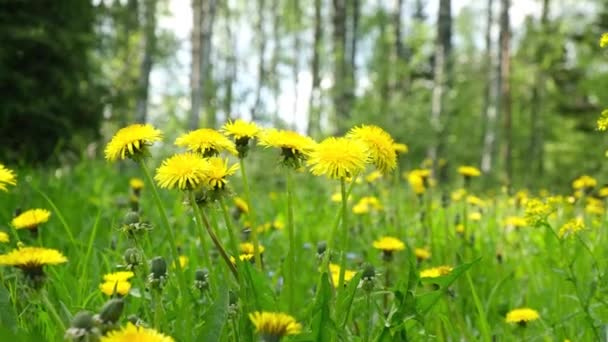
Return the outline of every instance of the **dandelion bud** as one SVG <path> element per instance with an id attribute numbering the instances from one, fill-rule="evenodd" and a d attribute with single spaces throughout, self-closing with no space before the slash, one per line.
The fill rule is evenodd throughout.
<path id="1" fill-rule="evenodd" d="M 154 278 L 158 278 L 165 277 L 167 274 L 167 264 L 164 258 L 159 256 L 157 256 L 151 260 L 151 274 Z"/>
<path id="2" fill-rule="evenodd" d="M 362 287 L 365 291 L 370 292 L 373 290 L 374 286 L 374 282 L 376 275 L 374 266 L 370 264 L 366 264 L 364 267 L 362 275 Z"/>
<path id="3" fill-rule="evenodd" d="M 238 297 L 235 292 L 231 290 L 230 292 L 229 290 L 229 299 L 228 314 L 230 317 L 234 317 L 237 315 L 238 311 Z"/>
<path id="4" fill-rule="evenodd" d="M 138 249 L 134 248 L 130 248 L 125 251 L 125 252 L 123 256 L 124 261 L 128 269 L 130 270 L 140 265 L 142 262 L 143 257 L 142 257 L 141 253 Z"/>
<path id="5" fill-rule="evenodd" d="M 323 241 L 320 241 L 317 245 L 317 253 L 320 257 L 322 255 L 326 252 L 327 246 L 327 242 Z"/>
<path id="6" fill-rule="evenodd" d="M 68 340 L 81 341 L 95 341 L 99 336 L 99 331 L 95 325 L 95 322 L 93 317 L 93 313 L 86 311 L 80 311 L 73 318 L 69 328 L 67 329 L 64 337 Z"/>
<path id="7" fill-rule="evenodd" d="M 123 225 L 129 225 L 133 224 L 141 222 L 140 221 L 140 217 L 138 213 L 134 211 L 130 211 L 124 216 L 123 221 Z"/>
<path id="8" fill-rule="evenodd" d="M 124 307 L 124 303 L 123 299 L 119 298 L 112 298 L 105 303 L 100 312 L 98 316 L 98 320 L 103 324 L 112 324 L 117 323 L 123 311 Z"/>

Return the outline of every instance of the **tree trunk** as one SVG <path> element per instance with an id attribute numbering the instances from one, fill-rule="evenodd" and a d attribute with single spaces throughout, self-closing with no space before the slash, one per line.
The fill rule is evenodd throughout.
<path id="1" fill-rule="evenodd" d="M 510 6 L 510 0 L 501 0 L 500 35 L 500 77 L 501 81 L 500 86 L 500 112 L 504 119 L 503 125 L 504 145 L 504 168 L 506 186 L 510 191 L 512 184 L 512 122 L 511 96 L 510 83 L 510 42 L 511 38 L 509 12 Z"/>
<path id="2" fill-rule="evenodd" d="M 445 172 L 438 173 L 438 160 L 443 157 L 443 152 L 447 135 L 448 122 L 450 115 L 447 100 L 447 90 L 449 89 L 451 81 L 451 41 L 452 29 L 451 6 L 451 0 L 440 0 L 438 15 L 438 27 L 435 45 L 435 53 L 434 80 L 432 93 L 431 124 L 435 134 L 436 140 L 429 150 L 429 157 L 433 162 L 433 173 L 437 175 L 438 180 L 442 182 L 446 180 L 447 176 Z"/>
<path id="3" fill-rule="evenodd" d="M 215 128 L 216 124 L 216 113 L 215 106 L 211 105 L 214 87 L 212 73 L 212 66 L 211 59 L 213 31 L 217 6 L 217 0 L 204 0 L 203 3 L 202 26 L 201 45 L 202 54 L 201 61 L 201 71 L 202 75 L 201 90 L 201 102 L 205 107 L 205 117 L 206 126 L 210 128 Z"/>
<path id="4" fill-rule="evenodd" d="M 495 150 L 496 140 L 496 126 L 497 116 L 496 99 L 497 95 L 496 92 L 497 88 L 495 74 L 494 61 L 492 49 L 492 38 L 491 31 L 493 23 L 493 0 L 488 0 L 487 7 L 487 16 L 485 40 L 485 63 L 484 63 L 486 78 L 486 83 L 484 89 L 483 116 L 483 132 L 482 151 L 480 163 L 481 170 L 485 173 L 491 172 L 493 164 L 493 158 Z"/>
<path id="5" fill-rule="evenodd" d="M 274 103 L 275 105 L 272 114 L 272 123 L 274 127 L 278 127 L 280 124 L 280 118 L 278 106 L 280 91 L 280 76 L 278 73 L 278 68 L 280 57 L 281 46 L 280 27 L 280 20 L 281 16 L 280 7 L 280 0 L 272 0 L 271 6 L 272 22 L 272 35 L 273 47 L 270 65 L 270 87 L 272 91 Z"/>
<path id="6" fill-rule="evenodd" d="M 232 12 L 231 10 L 229 1 L 224 1 L 223 4 L 226 36 L 229 43 L 228 55 L 226 61 L 225 92 L 223 103 L 223 110 L 227 121 L 231 120 L 232 116 L 232 104 L 234 95 L 233 94 L 234 90 L 233 88 L 236 77 L 236 70 L 237 68 L 236 63 L 234 35 L 232 28 L 233 23 L 231 21 Z"/>
<path id="7" fill-rule="evenodd" d="M 257 0 L 258 14 L 257 20 L 255 28 L 258 39 L 258 54 L 259 56 L 257 84 L 255 95 L 255 100 L 253 108 L 251 110 L 251 117 L 254 121 L 259 119 L 259 117 L 262 105 L 262 89 L 264 86 L 265 80 L 267 76 L 266 73 L 265 59 L 266 49 L 266 36 L 264 28 L 264 22 L 265 18 L 264 15 L 266 8 L 265 0 Z"/>
<path id="8" fill-rule="evenodd" d="M 313 54 L 311 64 L 312 81 L 310 98 L 309 99 L 309 114 L 308 119 L 307 134 L 315 138 L 319 137 L 321 132 L 320 123 L 321 120 L 320 115 L 321 89 L 320 88 L 320 59 L 322 39 L 322 29 L 321 0 L 314 0 L 314 22 L 313 45 Z"/>
<path id="9" fill-rule="evenodd" d="M 150 75 L 153 64 L 153 55 L 156 49 L 156 0 L 145 0 L 143 5 L 144 15 L 144 38 L 143 42 L 144 46 L 144 55 L 141 62 L 139 79 L 138 84 L 138 93 L 136 105 L 136 122 L 144 123 L 147 121 L 148 113 L 149 83 Z"/>
<path id="10" fill-rule="evenodd" d="M 203 0 L 192 0 L 193 21 L 193 25 L 191 41 L 191 76 L 190 80 L 191 94 L 191 109 L 189 123 L 189 129 L 193 130 L 199 127 L 200 123 L 200 113 L 202 105 L 202 91 L 201 87 L 202 83 L 202 72 L 201 68 L 202 64 L 202 12 Z"/>
<path id="11" fill-rule="evenodd" d="M 395 46 L 395 52 L 398 59 L 401 59 L 405 57 L 405 53 L 403 44 L 402 29 L 402 20 L 403 4 L 404 0 L 395 0 L 395 9 L 393 13 L 393 19 Z"/>
<path id="12" fill-rule="evenodd" d="M 531 173 L 535 176 L 542 176 L 544 170 L 543 153 L 544 136 L 543 111 L 543 105 L 545 90 L 546 79 L 547 77 L 545 68 L 539 60 L 539 69 L 536 75 L 535 84 L 532 92 L 531 109 L 531 117 L 529 155 L 531 162 Z M 543 0 L 541 19 L 541 37 L 536 56 L 543 56 L 545 49 L 546 41 L 549 37 L 548 19 L 550 2 L 549 0 Z"/>
<path id="13" fill-rule="evenodd" d="M 348 88 L 348 79 L 346 55 L 346 44 L 347 40 L 346 36 L 347 10 L 345 0 L 333 0 L 332 22 L 333 26 L 333 57 L 334 83 L 332 89 L 332 97 L 334 108 L 334 125 L 338 134 L 342 134 L 346 131 L 349 119 L 348 96 L 347 90 Z"/>
<path id="14" fill-rule="evenodd" d="M 300 5 L 300 0 L 292 0 L 293 2 L 294 18 L 295 22 L 294 24 L 295 28 L 293 45 L 294 51 L 292 70 L 292 75 L 294 83 L 294 99 L 292 113 L 293 117 L 292 121 L 294 126 L 293 129 L 295 130 L 297 123 L 297 112 L 299 97 L 299 86 L 300 52 L 301 40 L 300 36 L 302 11 Z"/>

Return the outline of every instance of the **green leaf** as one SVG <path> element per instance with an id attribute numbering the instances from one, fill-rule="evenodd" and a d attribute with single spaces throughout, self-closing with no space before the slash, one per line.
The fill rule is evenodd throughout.
<path id="1" fill-rule="evenodd" d="M 336 330 L 335 325 L 330 316 L 330 304 L 332 292 L 327 271 L 321 274 L 320 286 L 317 291 L 313 306 L 311 328 L 313 335 L 313 341 L 329 341 L 331 338 L 331 332 Z"/>
<path id="2" fill-rule="evenodd" d="M 246 281 L 248 286 L 248 292 L 249 298 L 253 299 L 255 303 L 255 310 L 264 310 L 269 311 L 276 310 L 276 301 L 275 294 L 270 285 L 268 284 L 269 280 L 249 263 L 242 263 L 244 271 L 243 273 L 246 277 Z"/>
<path id="3" fill-rule="evenodd" d="M 419 314 L 423 315 L 430 311 L 430 310 L 444 294 L 448 288 L 452 284 L 473 265 L 481 259 L 480 257 L 472 262 L 463 264 L 455 268 L 448 274 L 444 276 L 433 278 L 422 278 L 421 281 L 424 284 L 432 284 L 440 287 L 436 290 L 422 294 L 416 297 L 416 309 Z"/>
<path id="4" fill-rule="evenodd" d="M 0 326 L 7 328 L 14 332 L 17 328 L 17 321 L 15 312 L 10 300 L 10 295 L 4 284 L 0 283 Z"/>
<path id="5" fill-rule="evenodd" d="M 337 299 L 337 320 L 340 324 L 340 327 L 344 327 L 348 318 L 352 305 L 360 280 L 362 276 L 362 272 L 358 272 L 348 283 L 345 289 L 339 292 Z"/>
<path id="6" fill-rule="evenodd" d="M 228 288 L 225 287 L 217 289 L 219 290 L 218 296 L 207 312 L 206 311 L 202 318 L 205 323 L 202 327 L 202 332 L 195 340 L 202 341 L 220 341 L 223 329 L 225 324 L 228 319 Z"/>

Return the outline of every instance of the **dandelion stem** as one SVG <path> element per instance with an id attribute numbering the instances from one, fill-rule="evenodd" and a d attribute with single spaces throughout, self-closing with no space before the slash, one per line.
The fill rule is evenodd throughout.
<path id="1" fill-rule="evenodd" d="M 137 160 L 152 191 L 152 194 L 163 224 L 164 225 L 169 237 L 169 242 L 173 256 L 176 265 L 178 282 L 181 295 L 180 299 L 182 306 L 187 303 L 186 298 L 189 292 L 186 283 L 185 278 L 179 259 L 179 255 L 173 230 L 170 224 L 161 199 L 153 179 L 147 167 L 144 159 L 141 158 Z M 186 317 L 185 310 L 182 310 L 180 322 L 187 322 L 187 327 L 190 328 L 190 320 Z"/>
<path id="2" fill-rule="evenodd" d="M 195 201 L 195 197 L 193 193 L 194 192 L 190 192 L 190 201 L 195 204 L 191 207 L 193 207 L 195 214 L 197 226 L 202 230 L 201 226 L 204 225 L 205 228 L 212 241 L 234 276 L 238 280 L 238 275 L 237 271 L 235 267 L 232 263 L 221 242 L 213 230 L 206 215 L 204 211 L 200 210 L 198 206 Z"/>
<path id="3" fill-rule="evenodd" d="M 189 194 L 189 200 L 195 216 L 195 225 L 197 229 L 197 233 L 198 233 L 202 251 L 205 263 L 210 271 L 213 266 L 210 256 L 209 251 L 203 230 L 202 225 L 196 213 L 198 206 L 196 203 L 196 197 L 192 190 Z"/>
<path id="4" fill-rule="evenodd" d="M 346 251 L 348 247 L 348 233 L 347 235 L 348 227 L 347 197 L 345 178 L 343 176 L 340 181 L 341 183 L 342 210 L 342 222 L 341 241 L 340 264 L 340 271 L 339 275 L 338 288 L 341 290 L 344 286 L 344 281 L 346 266 Z"/>
<path id="5" fill-rule="evenodd" d="M 367 291 L 366 294 L 366 326 L 364 342 L 369 342 L 372 325 L 372 318 L 371 297 L 371 291 Z"/>
<path id="6" fill-rule="evenodd" d="M 221 197 L 219 201 L 221 206 L 222 210 L 223 217 L 227 228 L 230 241 L 233 252 L 232 252 L 236 259 L 239 254 L 239 249 L 237 244 L 237 240 L 234 233 L 234 227 L 230 218 L 227 206 L 223 197 Z M 258 246 L 254 246 L 254 253 L 258 248 Z M 252 231 L 256 229 L 252 228 Z"/>
<path id="7" fill-rule="evenodd" d="M 261 255 L 259 249 L 259 244 L 255 222 L 254 208 L 252 204 L 249 185 L 245 167 L 245 163 L 243 158 L 240 158 L 239 160 L 245 195 L 249 211 L 248 213 L 248 217 L 251 228 L 251 236 L 254 247 L 254 255 L 255 263 L 258 268 L 263 269 L 263 265 L 261 259 Z"/>
<path id="8" fill-rule="evenodd" d="M 289 312 L 294 312 L 295 308 L 294 296 L 295 282 L 294 272 L 295 266 L 295 245 L 293 208 L 292 175 L 290 168 L 286 168 L 286 181 L 287 203 L 287 220 L 288 218 L 287 227 L 287 231 L 289 243 L 289 250 L 287 262 L 287 280 L 288 304 Z"/>
<path id="9" fill-rule="evenodd" d="M 48 299 L 46 291 L 43 290 L 40 297 L 50 313 L 57 322 L 62 331 L 65 331 L 66 329 L 65 325 L 52 303 Z"/>

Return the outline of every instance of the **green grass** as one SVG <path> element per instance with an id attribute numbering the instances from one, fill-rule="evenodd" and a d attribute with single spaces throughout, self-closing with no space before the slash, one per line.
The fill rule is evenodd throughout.
<path id="1" fill-rule="evenodd" d="M 184 271 L 187 293 L 181 292 L 169 242 L 169 236 L 147 183 L 140 201 L 142 217 L 151 223 L 154 229 L 137 238 L 148 260 L 163 255 L 169 266 L 168 282 L 161 292 L 143 290 L 143 272 L 138 271 L 119 323 L 124 326 L 129 315 L 136 315 L 148 325 L 180 341 L 248 341 L 258 339 L 247 314 L 257 310 L 288 312 L 303 325 L 302 334 L 288 338 L 294 341 L 375 341 L 478 340 L 581 341 L 602 340 L 608 319 L 606 270 L 606 217 L 585 212 L 583 204 L 559 204 L 557 212 L 548 219 L 551 226 L 505 229 L 503 219 L 507 216 L 524 214 L 504 193 L 492 196 L 472 191 L 485 200 L 480 222 L 468 220 L 464 237 L 455 232 L 458 218 L 462 223 L 463 202 L 453 202 L 442 208 L 438 187 L 421 202 L 410 190 L 406 181 L 388 176 L 371 184 L 364 182 L 353 187 L 349 204 L 348 248 L 345 252 L 347 269 L 359 272 L 343 289 L 335 289 L 326 273 L 321 273 L 324 258 L 317 254 L 317 243 L 330 239 L 342 206 L 329 198 L 341 188 L 339 182 L 316 178 L 307 173 L 293 172 L 293 188 L 295 264 L 293 311 L 285 292 L 289 245 L 286 228 L 259 233 L 257 237 L 264 248 L 263 271 L 248 262 L 237 262 L 238 282 L 205 235 L 213 266 L 208 268 L 212 286 L 205 293 L 193 288 L 195 270 L 206 264 L 193 212 L 184 202 L 187 196 L 176 191 L 159 190 L 180 253 L 189 259 Z M 115 167 L 102 161 L 85 161 L 77 165 L 56 170 L 19 170 L 19 185 L 0 195 L 0 229 L 11 234 L 11 243 L 0 246 L 3 253 L 16 247 L 16 236 L 26 245 L 39 245 L 60 250 L 70 259 L 67 264 L 45 267 L 47 279 L 41 290 L 29 290 L 19 269 L 0 268 L 0 336 L 17 340 L 61 340 L 73 316 L 80 310 L 98 311 L 108 299 L 98 288 L 104 274 L 120 269 L 123 252 L 135 243 L 118 229 L 128 208 L 121 199 L 129 198 L 128 179 L 144 176 L 133 161 Z M 258 225 L 278 219 L 288 223 L 284 174 L 277 162 L 273 165 L 274 153 L 253 150 L 249 160 L 251 197 Z M 37 239 L 26 231 L 15 232 L 10 226 L 11 216 L 16 209 L 45 208 L 53 211 L 50 221 L 40 227 Z M 218 203 L 202 208 L 229 254 L 233 249 L 227 227 L 233 224 L 237 238 L 243 240 L 246 217 L 232 218 L 228 225 Z M 383 262 L 382 253 L 372 248 L 372 241 L 387 234 L 404 240 L 408 248 L 395 254 L 391 262 Z M 504 322 L 507 311 L 520 307 L 536 308 L 542 319 L 529 323 L 525 328 Z M 575 238 L 561 240 L 554 234 L 566 220 L 583 214 L 587 228 Z M 352 214 L 352 207 L 363 196 L 377 196 L 384 209 L 361 215 Z M 433 279 L 419 279 L 419 270 L 442 265 L 455 267 L 449 275 Z M 360 274 L 365 264 L 375 265 L 376 276 L 368 293 Z M 244 196 L 242 177 L 235 175 L 229 181 L 234 194 Z M 432 254 L 430 260 L 416 261 L 412 249 L 428 247 Z M 332 263 L 339 264 L 341 241 L 330 242 Z M 151 169 L 159 161 L 150 161 Z M 469 206 L 468 213 L 478 209 Z M 226 202 L 233 211 L 231 200 Z"/>

